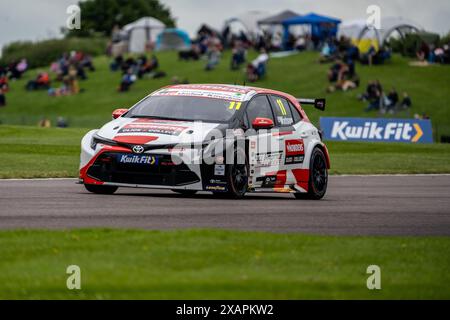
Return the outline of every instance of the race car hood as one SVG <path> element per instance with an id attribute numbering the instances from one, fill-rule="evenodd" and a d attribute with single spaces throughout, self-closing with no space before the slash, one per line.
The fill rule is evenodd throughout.
<path id="1" fill-rule="evenodd" d="M 97 133 L 101 137 L 120 142 L 134 144 L 150 144 L 161 145 L 185 143 L 201 143 L 209 136 L 214 135 L 216 138 L 227 127 L 224 124 L 214 123 L 172 120 L 168 120 L 145 118 L 131 118 L 121 117 L 104 125 Z"/>

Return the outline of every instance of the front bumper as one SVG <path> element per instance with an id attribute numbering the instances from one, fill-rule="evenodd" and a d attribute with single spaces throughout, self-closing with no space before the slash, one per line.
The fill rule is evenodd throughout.
<path id="1" fill-rule="evenodd" d="M 150 154 L 147 156 L 157 159 L 157 164 L 153 165 L 149 165 L 121 163 L 117 160 L 122 153 L 107 151 L 98 156 L 92 165 L 89 166 L 86 173 L 88 177 L 108 184 L 133 185 L 145 185 L 175 187 L 180 187 L 197 183 L 201 181 L 200 177 L 194 172 L 184 163 L 176 164 L 172 162 L 170 155 L 164 154 Z"/>

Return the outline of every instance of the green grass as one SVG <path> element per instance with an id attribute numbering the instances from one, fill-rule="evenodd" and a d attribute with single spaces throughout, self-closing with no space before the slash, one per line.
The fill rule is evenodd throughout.
<path id="1" fill-rule="evenodd" d="M 80 145 L 81 138 L 90 129 L 72 128 L 67 129 L 47 128 L 49 129 L 26 126 L 4 126 L 0 127 L 0 155 L 2 162 L 0 169 L 0 178 L 31 178 L 54 177 L 77 177 L 78 172 Z M 331 174 L 338 174 L 411 173 L 450 173 L 450 145 L 440 144 L 427 144 L 420 145 L 410 144 L 327 142 L 332 163 Z"/>
<path id="2" fill-rule="evenodd" d="M 450 239 L 433 237 L 410 238 L 398 237 L 341 237 L 202 230 L 174 231 L 96 230 L 53 231 L 6 231 L 0 233 L 0 299 L 116 299 L 120 298 L 135 299 L 147 298 L 156 299 L 385 299 L 450 299 L 450 256 L 445 253 L 450 251 Z M 66 287 L 66 267 L 73 264 L 80 266 L 82 290 L 70 292 Z M 368 290 L 366 286 L 366 267 L 373 264 L 379 265 L 381 269 L 381 290 Z"/>
<path id="3" fill-rule="evenodd" d="M 324 113 L 314 110 L 307 111 L 312 120 L 317 122 L 319 115 L 334 116 L 359 116 L 378 117 L 376 112 L 366 113 L 362 110 L 366 105 L 356 99 L 357 94 L 364 90 L 369 80 L 379 78 L 386 90 L 395 86 L 399 92 L 406 91 L 411 95 L 414 104 L 411 110 L 399 113 L 394 117 L 411 117 L 416 113 L 427 112 L 431 117 L 436 137 L 445 134 L 450 135 L 450 66 L 412 67 L 408 65 L 409 60 L 395 55 L 391 62 L 385 65 L 371 67 L 358 65 L 357 70 L 362 80 L 361 86 L 358 90 L 342 93 L 324 94 L 327 84 L 326 73 L 330 65 L 321 65 L 317 63 L 318 53 L 308 52 L 280 59 L 270 59 L 267 78 L 255 85 L 281 90 L 301 97 L 326 97 L 328 101 L 327 111 Z M 177 61 L 176 52 L 162 52 L 158 54 L 162 70 L 168 73 L 168 77 L 159 80 L 145 79 L 138 81 L 128 93 L 120 93 L 116 92 L 120 77 L 119 73 L 109 72 L 109 59 L 103 56 L 95 59 L 96 72 L 88 73 L 89 79 L 80 85 L 87 91 L 76 96 L 64 97 L 48 97 L 46 92 L 26 92 L 24 86 L 27 80 L 35 77 L 37 70 L 29 71 L 23 80 L 11 82 L 11 92 L 7 94 L 8 106 L 0 109 L 0 121 L 5 124 L 14 124 L 35 125 L 44 116 L 50 118 L 55 124 L 55 120 L 60 114 L 68 119 L 72 127 L 96 128 L 110 119 L 111 111 L 116 108 L 129 107 L 144 96 L 161 86 L 169 84 L 172 77 L 188 78 L 191 83 L 242 83 L 244 78 L 243 71 L 229 71 L 230 52 L 226 52 L 220 64 L 216 70 L 209 72 L 203 70 L 206 61 L 190 62 Z M 250 58 L 255 56 L 255 52 L 250 52 Z"/>

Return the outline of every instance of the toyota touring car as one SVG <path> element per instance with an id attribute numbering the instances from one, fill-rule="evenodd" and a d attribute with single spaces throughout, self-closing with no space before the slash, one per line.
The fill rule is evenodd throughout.
<path id="1" fill-rule="evenodd" d="M 202 191 L 210 191 L 217 195 L 224 195 L 240 199 L 248 192 L 278 192 L 291 193 L 297 198 L 320 199 L 326 194 L 330 162 L 327 149 L 321 138 L 321 133 L 309 120 L 302 106 L 310 104 L 323 111 L 325 104 L 325 99 L 298 99 L 288 94 L 278 91 L 254 87 L 212 84 L 185 84 L 165 87 L 150 94 L 129 109 L 117 109 L 112 113 L 113 120 L 98 130 L 92 130 L 83 137 L 81 147 L 79 181 L 90 192 L 102 194 L 112 194 L 120 187 L 154 188 L 167 189 L 187 195 Z"/>

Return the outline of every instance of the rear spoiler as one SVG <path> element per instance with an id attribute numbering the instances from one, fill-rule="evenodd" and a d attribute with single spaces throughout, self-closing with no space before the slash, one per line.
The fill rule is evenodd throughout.
<path id="1" fill-rule="evenodd" d="M 324 98 L 310 99 L 298 98 L 297 101 L 302 105 L 314 105 L 315 108 L 320 110 L 323 111 L 325 110 L 325 105 L 326 101 Z"/>

